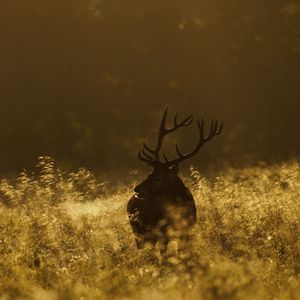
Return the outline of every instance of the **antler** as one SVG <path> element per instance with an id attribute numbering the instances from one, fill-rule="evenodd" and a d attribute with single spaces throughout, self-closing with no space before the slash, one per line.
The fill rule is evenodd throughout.
<path id="1" fill-rule="evenodd" d="M 167 135 L 173 132 L 179 128 L 188 126 L 192 123 L 193 119 L 193 116 L 191 115 L 186 118 L 181 122 L 178 122 L 178 115 L 176 114 L 174 118 L 173 126 L 171 128 L 167 129 L 166 127 L 166 123 L 168 111 L 168 106 L 164 112 L 160 126 L 159 134 L 158 136 L 157 145 L 155 149 L 150 149 L 152 148 L 148 147 L 146 143 L 143 143 L 144 149 L 140 150 L 138 154 L 139 159 L 149 164 L 150 165 L 154 166 L 158 164 L 163 164 L 160 160 L 160 152 L 162 145 L 163 138 Z M 164 156 L 165 160 L 166 160 L 165 154 Z"/>
<path id="2" fill-rule="evenodd" d="M 194 150 L 189 153 L 182 154 L 177 144 L 176 145 L 176 151 L 179 157 L 173 160 L 169 160 L 163 153 L 163 155 L 165 162 L 160 162 L 160 151 L 162 146 L 163 138 L 167 135 L 173 132 L 181 127 L 185 127 L 190 125 L 193 120 L 193 116 L 191 115 L 186 118 L 181 122 L 178 122 L 178 115 L 176 114 L 173 122 L 173 126 L 167 130 L 166 123 L 168 111 L 168 106 L 163 115 L 158 136 L 157 145 L 155 149 L 151 149 L 146 143 L 142 143 L 144 148 L 138 152 L 138 156 L 141 161 L 145 162 L 149 165 L 155 166 L 160 165 L 164 165 L 169 167 L 173 165 L 177 165 L 183 161 L 193 156 L 201 149 L 204 144 L 210 140 L 216 135 L 220 134 L 223 128 L 223 122 L 219 125 L 217 120 L 212 119 L 210 126 L 209 134 L 206 136 L 204 136 L 204 120 L 202 119 L 197 121 L 199 132 L 199 141 L 197 145 Z"/>
<path id="3" fill-rule="evenodd" d="M 176 165 L 177 165 L 183 161 L 194 156 L 202 147 L 205 143 L 212 139 L 215 135 L 217 135 L 221 133 L 223 128 L 223 122 L 219 125 L 217 120 L 212 120 L 211 122 L 209 134 L 206 136 L 204 136 L 204 121 L 202 118 L 201 121 L 197 119 L 197 123 L 199 131 L 199 141 L 197 145 L 194 150 L 189 153 L 183 155 L 179 149 L 178 144 L 176 144 L 176 151 L 179 157 L 176 159 L 172 160 L 168 160 L 166 156 L 164 156 L 166 162 L 164 163 L 169 166 Z"/>

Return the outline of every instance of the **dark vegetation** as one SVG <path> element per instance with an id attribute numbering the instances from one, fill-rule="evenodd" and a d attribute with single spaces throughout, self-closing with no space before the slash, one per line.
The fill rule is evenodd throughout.
<path id="1" fill-rule="evenodd" d="M 149 125 L 157 123 L 163 108 L 168 104 L 172 112 L 179 111 L 183 114 L 193 112 L 208 119 L 215 118 L 226 120 L 226 130 L 214 147 L 207 147 L 194 163 L 200 166 L 204 166 L 221 158 L 234 163 L 254 163 L 259 160 L 284 160 L 299 153 L 300 111 L 300 66 L 299 62 L 300 40 L 300 7 L 298 1 L 265 1 L 255 0 L 246 2 L 233 0 L 228 3 L 220 0 L 206 1 L 189 1 L 169 0 L 163 1 L 81 0 L 67 1 L 63 6 L 59 0 L 38 1 L 32 0 L 25 2 L 12 0 L 0 2 L 0 34 L 2 38 L 0 53 L 0 173 L 17 172 L 24 167 L 30 169 L 39 155 L 52 155 L 64 168 L 85 166 L 96 172 L 125 169 L 138 166 L 135 152 L 143 138 L 152 138 L 157 128 Z M 184 140 L 188 150 L 193 144 L 193 133 L 180 136 L 180 140 Z"/>

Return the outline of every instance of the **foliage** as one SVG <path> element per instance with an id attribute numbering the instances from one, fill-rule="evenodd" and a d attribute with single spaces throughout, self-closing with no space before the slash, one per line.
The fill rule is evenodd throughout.
<path id="1" fill-rule="evenodd" d="M 180 263 L 164 263 L 148 249 L 137 251 L 126 214 L 126 205 L 131 193 L 130 187 L 120 186 L 117 192 L 110 192 L 109 183 L 98 183 L 94 175 L 84 168 L 75 173 L 65 173 L 55 167 L 54 161 L 48 157 L 39 158 L 36 173 L 22 172 L 14 183 L 2 178 L 0 186 L 0 299 L 255 299 L 298 299 L 300 292 L 300 247 L 299 234 L 300 206 L 299 202 L 300 180 L 300 164 L 295 162 L 271 166 L 263 165 L 242 169 L 226 169 L 211 183 L 196 170 L 191 168 L 191 177 L 185 180 L 191 188 L 197 204 L 198 222 L 193 232 L 193 238 L 188 254 Z"/>

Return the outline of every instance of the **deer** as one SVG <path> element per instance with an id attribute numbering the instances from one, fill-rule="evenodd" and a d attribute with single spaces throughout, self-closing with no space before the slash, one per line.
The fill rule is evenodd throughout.
<path id="1" fill-rule="evenodd" d="M 197 120 L 197 125 L 199 133 L 198 142 L 195 148 L 189 153 L 182 153 L 177 143 L 175 148 L 178 157 L 170 160 L 166 155 L 161 153 L 164 138 L 170 134 L 183 127 L 191 126 L 193 119 L 193 115 L 190 115 L 181 121 L 178 121 L 178 114 L 175 115 L 172 127 L 168 128 L 166 126 L 168 111 L 168 106 L 164 112 L 161 120 L 156 147 L 151 149 L 144 141 L 143 149 L 138 152 L 138 158 L 153 169 L 146 179 L 134 188 L 135 193 L 128 202 L 127 207 L 127 211 L 131 227 L 135 237 L 136 245 L 138 249 L 144 249 L 146 245 L 150 245 L 153 250 L 157 243 L 161 257 L 167 257 L 168 244 L 173 240 L 177 241 L 178 250 L 183 249 L 187 242 L 191 232 L 196 222 L 197 215 L 195 202 L 192 193 L 185 185 L 178 175 L 179 169 L 179 164 L 195 156 L 202 147 L 215 136 L 220 134 L 223 128 L 223 122 L 219 123 L 216 119 L 211 121 L 208 135 L 204 135 L 204 122 L 203 118 Z"/>

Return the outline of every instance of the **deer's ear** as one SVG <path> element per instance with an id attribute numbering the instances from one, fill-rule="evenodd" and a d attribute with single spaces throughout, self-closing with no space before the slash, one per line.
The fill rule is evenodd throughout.
<path id="1" fill-rule="evenodd" d="M 169 174 L 175 176 L 178 174 L 179 168 L 178 164 L 176 164 L 172 166 L 169 168 Z"/>

